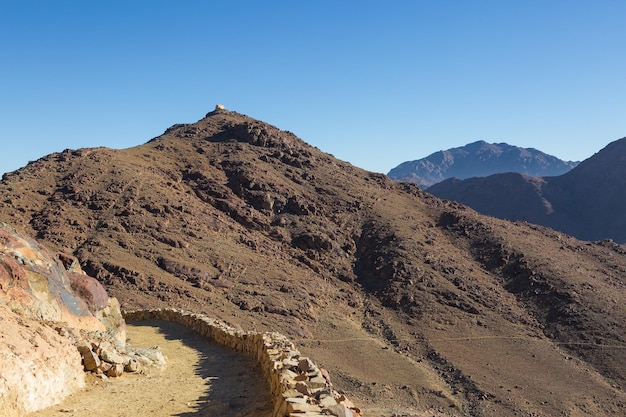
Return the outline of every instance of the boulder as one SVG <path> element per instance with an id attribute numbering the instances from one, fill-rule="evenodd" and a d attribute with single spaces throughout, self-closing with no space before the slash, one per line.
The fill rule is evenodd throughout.
<path id="1" fill-rule="evenodd" d="M 123 365 L 129 362 L 131 358 L 128 356 L 119 352 L 117 348 L 112 344 L 108 342 L 103 342 L 98 347 L 97 351 L 99 356 L 103 361 L 113 364 L 121 364 Z"/>
<path id="2" fill-rule="evenodd" d="M 106 291 L 102 284 L 94 278 L 82 274 L 74 273 L 69 273 L 69 276 L 71 287 L 75 294 L 84 300 L 92 314 L 96 311 L 104 309 L 108 306 L 108 296 Z"/>
<path id="3" fill-rule="evenodd" d="M 304 395 L 310 395 L 310 391 L 308 386 L 305 382 L 301 381 L 300 381 L 295 384 L 295 390 L 299 392 Z"/>
<path id="4" fill-rule="evenodd" d="M 99 374 L 106 375 L 106 374 L 113 365 L 110 363 L 102 361 L 98 367 L 95 371 L 96 374 Z"/>
<path id="5" fill-rule="evenodd" d="M 124 371 L 132 373 L 140 371 L 139 370 L 139 362 L 135 359 L 130 359 L 126 365 L 124 367 Z"/>
<path id="6" fill-rule="evenodd" d="M 111 339 L 115 341 L 118 346 L 123 350 L 126 342 L 126 323 L 122 315 L 120 305 L 117 299 L 113 297 L 109 297 L 107 307 L 97 311 L 95 311 L 94 315 L 98 320 L 101 323 L 105 326 L 107 334 L 109 335 Z"/>
<path id="7" fill-rule="evenodd" d="M 332 405 L 325 408 L 324 407 L 324 411 L 327 411 L 332 415 L 339 417 L 353 417 L 353 413 L 352 412 L 348 407 L 343 404 L 335 404 L 337 405 Z"/>
<path id="8" fill-rule="evenodd" d="M 69 272 L 80 274 L 84 274 L 84 273 L 77 258 L 76 257 L 62 252 L 58 254 L 58 257 L 65 269 Z"/>
<path id="9" fill-rule="evenodd" d="M 315 364 L 308 358 L 304 357 L 299 359 L 298 366 L 299 370 L 303 372 L 307 372 L 312 370 L 316 368 Z"/>
<path id="10" fill-rule="evenodd" d="M 46 248 L 5 223 L 0 223 L 0 300 L 12 310 L 19 312 L 24 317 L 52 322 L 66 322 L 68 327 L 79 329 L 106 330 L 104 325 L 93 316 L 84 300 L 75 294 L 71 286 L 69 274 L 62 262 Z"/>
<path id="11" fill-rule="evenodd" d="M 80 352 L 83 362 L 83 366 L 86 371 L 95 371 L 100 365 L 100 359 L 98 355 L 92 351 L 90 347 L 85 345 L 78 346 L 78 351 Z"/>
<path id="12" fill-rule="evenodd" d="M 124 365 L 119 363 L 115 363 L 107 370 L 106 375 L 109 377 L 120 377 L 123 373 L 124 369 Z"/>

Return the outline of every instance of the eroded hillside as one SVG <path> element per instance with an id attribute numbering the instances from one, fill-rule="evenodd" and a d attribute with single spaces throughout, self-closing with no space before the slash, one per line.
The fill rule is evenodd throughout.
<path id="1" fill-rule="evenodd" d="M 483 216 L 463 206 L 437 199 L 408 184 L 397 184 L 382 175 L 363 171 L 308 145 L 290 133 L 234 112 L 216 110 L 194 124 L 176 125 L 144 145 L 122 150 L 98 149 L 69 150 L 48 156 L 4 177 L 0 185 L 0 220 L 12 222 L 55 248 L 75 254 L 86 272 L 98 278 L 125 308 L 172 306 L 205 313 L 246 329 L 277 330 L 288 335 L 332 373 L 335 385 L 372 410 L 405 411 L 431 408 L 442 414 L 473 416 L 553 415 L 624 415 L 626 404 L 625 385 L 626 336 L 622 324 L 626 318 L 625 255 L 623 247 L 607 242 L 585 243 L 547 229 L 523 223 L 510 223 Z"/>

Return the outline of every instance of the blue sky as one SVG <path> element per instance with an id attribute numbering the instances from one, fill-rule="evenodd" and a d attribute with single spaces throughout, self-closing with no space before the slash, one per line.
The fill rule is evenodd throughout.
<path id="1" fill-rule="evenodd" d="M 161 1 L 0 1 L 0 172 L 14 170 L 44 155 L 66 149 L 101 146 L 124 148 L 144 143 L 173 124 L 195 122 L 218 104 L 289 130 L 316 147 L 362 168 L 385 173 L 400 163 L 479 140 L 533 147 L 567 160 L 583 160 L 618 138 L 626 136 L 626 2 L 622 0 L 428 1 Z"/>

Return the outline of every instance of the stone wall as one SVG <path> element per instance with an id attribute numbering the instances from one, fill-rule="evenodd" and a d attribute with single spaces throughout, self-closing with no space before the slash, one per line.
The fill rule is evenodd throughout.
<path id="1" fill-rule="evenodd" d="M 360 410 L 347 398 L 333 389 L 328 373 L 323 369 L 318 368 L 309 358 L 303 356 L 286 337 L 278 333 L 269 333 L 247 332 L 235 329 L 219 321 L 200 314 L 196 314 L 174 309 L 154 309 L 152 310 L 126 311 L 124 315 L 127 321 L 152 320 L 163 320 L 178 323 L 225 347 L 242 353 L 256 360 L 261 367 L 272 397 L 274 406 L 273 417 L 296 416 L 320 416 L 357 417 L 362 415 Z"/>

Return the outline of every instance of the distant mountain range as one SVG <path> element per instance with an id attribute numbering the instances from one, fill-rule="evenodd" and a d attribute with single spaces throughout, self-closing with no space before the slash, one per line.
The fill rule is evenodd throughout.
<path id="1" fill-rule="evenodd" d="M 560 176 L 535 178 L 518 173 L 496 174 L 484 178 L 450 179 L 428 188 L 428 192 L 438 197 L 456 201 L 467 205 L 482 213 L 509 220 L 521 220 L 550 227 L 584 240 L 600 240 L 609 238 L 621 243 L 626 243 L 626 218 L 623 214 L 626 206 L 626 137 L 612 143 L 568 172 Z"/>
<path id="2" fill-rule="evenodd" d="M 498 173 L 515 172 L 531 176 L 554 176 L 564 174 L 576 166 L 578 162 L 565 161 L 532 148 L 523 148 L 503 143 L 491 144 L 481 140 L 461 147 L 440 151 L 418 160 L 404 162 L 388 172 L 388 176 L 397 181 L 416 183 L 423 189 L 450 178 L 466 179 L 473 177 L 482 177 Z"/>

